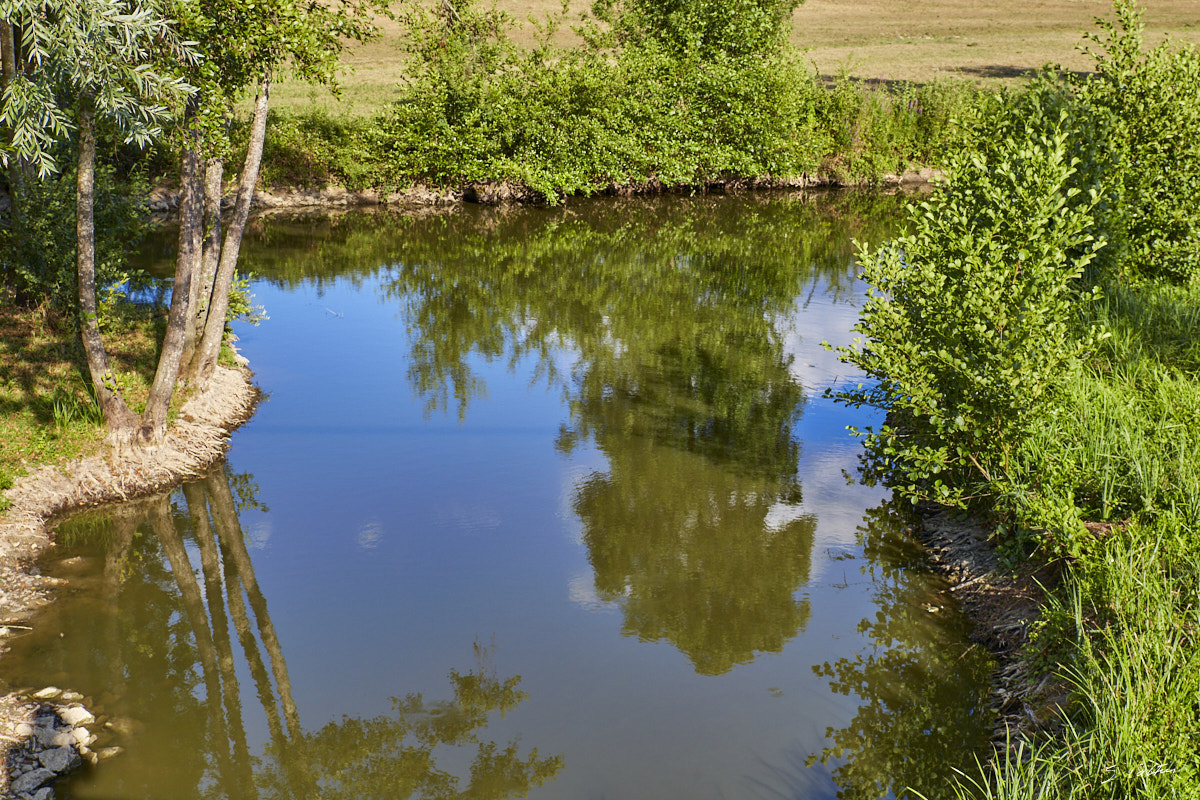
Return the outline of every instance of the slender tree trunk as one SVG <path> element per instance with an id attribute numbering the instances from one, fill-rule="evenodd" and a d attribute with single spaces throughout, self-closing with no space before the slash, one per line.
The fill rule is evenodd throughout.
<path id="1" fill-rule="evenodd" d="M 16 74 L 16 55 L 13 25 L 9 19 L 0 20 L 0 47 L 3 51 L 0 66 L 0 73 L 3 77 L 3 87 L 8 88 Z"/>
<path id="2" fill-rule="evenodd" d="M 217 479 L 216 474 L 210 474 L 207 481 L 215 526 L 222 539 L 223 551 L 230 556 L 243 586 L 258 626 L 259 634 L 268 657 L 280 699 L 290 745 L 280 749 L 280 757 L 290 772 L 299 796 L 308 797 L 316 795 L 304 750 L 305 739 L 299 718 L 282 649 L 268 611 L 266 600 L 257 582 L 253 566 L 236 513 L 236 509 L 227 481 Z"/>
<path id="3" fill-rule="evenodd" d="M 229 536 L 238 535 L 235 531 L 228 534 L 217 528 L 222 548 L 226 589 L 229 602 L 230 615 L 247 660 L 251 674 L 255 682 L 258 698 L 263 707 L 272 741 L 282 750 L 286 748 L 286 740 L 272 684 L 252 630 L 243 595 L 243 587 L 235 565 L 225 543 Z"/>
<path id="4" fill-rule="evenodd" d="M 206 697 L 205 704 L 209 717 L 210 729 L 214 736 L 224 737 L 225 733 L 220 703 L 221 689 L 217 656 L 210 630 L 200 587 L 188 556 L 182 539 L 176 527 L 168 505 L 168 499 L 165 495 L 151 503 L 148 516 L 153 530 L 169 563 L 175 582 L 179 589 L 185 615 L 193 631 L 197 650 L 201 660 Z"/>
<path id="5" fill-rule="evenodd" d="M 263 77 L 253 113 L 250 138 L 233 213 L 226 231 L 213 288 L 212 299 L 197 356 L 192 363 L 192 385 L 200 385 L 210 377 L 217 363 L 223 338 L 230 293 L 252 198 L 259 171 L 264 143 L 269 102 L 270 74 Z"/>
<path id="6" fill-rule="evenodd" d="M 197 316 L 198 323 L 197 340 L 203 331 L 211 304 L 214 283 L 220 260 L 222 241 L 222 199 L 224 171 L 224 159 L 220 157 L 212 157 L 206 161 L 205 188 L 205 238 L 203 244 L 203 266 L 201 295 L 204 299 L 204 304 Z"/>
<path id="7" fill-rule="evenodd" d="M 126 639 L 121 634 L 119 603 L 125 578 L 132 572 L 129 566 L 129 556 L 140 515 L 133 508 L 125 512 L 113 515 L 113 528 L 108 538 L 105 556 L 103 600 L 105 609 L 104 620 L 106 637 L 113 647 L 108 648 L 106 687 L 119 698 L 126 694 L 126 673 L 123 666 L 127 663 L 125 649 Z"/>
<path id="8" fill-rule="evenodd" d="M 201 174 L 202 158 L 194 146 L 185 148 L 182 155 L 179 242 L 176 268 L 166 330 L 156 372 L 141 420 L 139 438 L 142 444 L 156 444 L 161 441 L 165 433 L 168 409 L 175 390 L 185 346 L 187 320 L 192 308 L 193 283 L 199 270 L 202 253 L 203 221 L 203 182 Z"/>
<path id="9" fill-rule="evenodd" d="M 217 474 L 211 474 L 207 480 L 210 501 L 217 530 L 231 558 L 246 592 L 250 606 L 254 613 L 261 638 L 269 660 L 281 700 L 289 735 L 295 741 L 302 737 L 296 706 L 292 698 L 290 682 L 282 650 L 267 608 L 266 600 L 257 582 L 253 564 L 245 544 L 243 532 L 237 519 L 236 509 L 227 481 L 218 479 Z"/>
<path id="10" fill-rule="evenodd" d="M 113 375 L 98 324 L 95 278 L 94 184 L 95 142 L 92 112 L 86 99 L 82 101 L 78 119 L 78 164 L 76 202 L 77 222 L 77 277 L 81 322 L 81 337 L 97 401 L 103 413 L 107 429 L 114 442 L 128 437 L 137 426 L 137 418 L 125 403 Z"/>
<path id="11" fill-rule="evenodd" d="M 194 281 L 185 337 L 180 374 L 190 381 L 192 376 L 191 365 L 203 332 L 212 300 L 213 285 L 219 261 L 221 245 L 221 200 L 224 165 L 223 158 L 211 157 L 205 160 L 203 192 L 204 202 L 203 238 L 197 276 Z"/>
<path id="12" fill-rule="evenodd" d="M 243 535 L 235 510 L 231 513 L 227 509 L 225 514 L 214 511 L 213 520 L 223 559 L 226 591 L 231 618 L 244 652 L 252 676 L 256 686 L 257 695 L 263 708 L 272 742 L 281 754 L 286 754 L 289 749 L 271 681 L 252 629 L 243 594 L 243 584 L 228 544 L 236 538 L 240 540 Z M 224 475 L 214 471 L 205 480 L 206 487 L 225 479 Z"/>

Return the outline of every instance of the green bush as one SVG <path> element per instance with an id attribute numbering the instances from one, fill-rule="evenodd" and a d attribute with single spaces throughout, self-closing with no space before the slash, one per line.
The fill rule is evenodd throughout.
<path id="1" fill-rule="evenodd" d="M 652 42 L 668 51 L 672 56 L 713 60 L 723 57 L 738 58 L 776 52 L 783 46 L 791 14 L 804 0 L 741 0 L 735 3 L 724 0 L 600 0 L 593 5 L 593 11 L 604 21 L 612 25 L 617 40 L 624 45 L 642 46 Z"/>
<path id="2" fill-rule="evenodd" d="M 961 157 L 951 163 L 951 181 L 911 211 L 908 233 L 890 244 L 861 254 L 863 275 L 872 287 L 856 331 L 863 335 L 856 345 L 838 350 L 844 360 L 862 369 L 875 383 L 841 393 L 843 401 L 889 409 L 888 422 L 864 436 L 876 470 L 909 497 L 963 506 L 982 496 L 994 500 L 1020 483 L 1012 456 L 1053 402 L 1057 385 L 1091 344 L 1075 324 L 1077 305 L 1085 298 L 1076 281 L 1100 244 L 1093 240 L 1090 207 L 1095 197 L 1072 204 L 1079 191 L 1068 186 L 1074 172 L 1065 130 L 1046 137 L 1008 138 L 996 143 L 990 154 Z"/>
<path id="3" fill-rule="evenodd" d="M 20 214 L 20 224 L 0 225 L 0 281 L 15 291 L 17 302 L 23 305 L 49 305 L 73 318 L 78 305 L 76 250 L 76 179 L 73 167 L 59 176 L 27 182 L 8 216 Z M 127 180 L 117 180 L 111 166 L 97 165 L 95 182 L 96 282 L 102 298 L 110 297 L 116 288 L 139 275 L 127 269 L 127 260 L 146 232 L 148 223 L 144 199 L 149 193 L 145 181 L 135 175 Z"/>
<path id="4" fill-rule="evenodd" d="M 1200 53 L 1193 45 L 1174 49 L 1168 41 L 1148 51 L 1144 49 L 1140 9 L 1133 0 L 1114 0 L 1115 21 L 1100 21 L 1101 34 L 1090 37 L 1097 47 L 1095 78 L 1072 78 L 1071 87 L 1083 126 L 1076 132 L 1080 147 L 1100 154 L 1096 165 L 1106 198 L 1098 220 L 1112 245 L 1105 261 L 1129 275 L 1185 281 L 1200 273 L 1200 217 L 1194 200 L 1200 193 Z"/>
<path id="5" fill-rule="evenodd" d="M 417 3 L 404 10 L 411 69 L 399 101 L 371 119 L 334 118 L 324 113 L 272 114 L 263 167 L 264 184 L 281 186 L 341 184 L 349 188 L 389 190 L 417 183 L 457 187 L 470 183 L 511 182 L 551 201 L 573 194 L 591 194 L 614 186 L 663 185 L 697 186 L 728 179 L 790 177 L 829 169 L 858 181 L 940 160 L 941 154 L 965 144 L 959 118 L 969 116 L 983 95 L 963 85 L 948 84 L 877 91 L 847 84 L 826 91 L 813 79 L 785 37 L 789 0 L 761 0 L 739 6 L 746 14 L 731 14 L 725 5 L 696 0 L 668 4 L 602 3 L 580 29 L 584 44 L 566 49 L 552 43 L 564 14 L 543 21 L 537 46 L 525 50 L 509 38 L 515 24 L 510 15 L 472 0 L 457 0 L 438 12 Z M 235 125 L 235 149 L 244 136 Z"/>
<path id="6" fill-rule="evenodd" d="M 682 50 L 659 35 L 619 41 L 593 24 L 586 47 L 561 50 L 548 43 L 556 20 L 548 22 L 541 45 L 528 52 L 517 47 L 508 36 L 514 22 L 505 14 L 460 1 L 452 22 L 417 8 L 409 16 L 414 75 L 404 98 L 381 123 L 392 174 L 442 184 L 504 179 L 522 183 L 547 196 L 598 191 L 609 185 L 653 181 L 695 184 L 722 177 L 795 174 L 817 165 L 810 121 L 817 91 L 800 63 L 782 47 L 751 54 L 701 48 Z"/>
<path id="7" fill-rule="evenodd" d="M 352 190 L 384 188 L 393 182 L 385 167 L 374 126 L 369 119 L 332 116 L 322 109 L 299 115 L 286 112 L 271 111 L 268 119 L 269 133 L 265 141 L 260 180 L 264 185 L 275 187 L 321 187 L 335 182 Z M 242 119 L 234 127 L 231 137 L 234 154 L 244 153 L 249 127 L 248 121 Z M 240 164 L 240 155 L 233 161 Z"/>

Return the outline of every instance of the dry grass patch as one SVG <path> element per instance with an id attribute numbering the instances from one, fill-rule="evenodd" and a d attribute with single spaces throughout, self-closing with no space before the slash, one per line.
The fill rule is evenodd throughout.
<path id="1" fill-rule="evenodd" d="M 822 75 L 835 75 L 844 70 L 851 76 L 869 79 L 924 81 L 945 77 L 972 79 L 982 83 L 1010 83 L 1050 62 L 1074 71 L 1091 70 L 1092 60 L 1078 50 L 1085 31 L 1093 31 L 1095 17 L 1112 17 L 1111 5 L 1105 0 L 1024 0 L 1018 3 L 989 0 L 809 0 L 796 11 L 792 41 L 801 48 L 808 48 L 808 56 Z M 1178 42 L 1200 43 L 1200 4 L 1192 0 L 1144 0 L 1147 43 L 1155 45 L 1168 35 Z"/>

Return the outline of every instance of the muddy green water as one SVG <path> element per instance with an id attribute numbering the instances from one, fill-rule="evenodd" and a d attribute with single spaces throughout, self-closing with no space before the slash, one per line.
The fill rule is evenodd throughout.
<path id="1" fill-rule="evenodd" d="M 850 239 L 877 240 L 895 231 L 898 201 L 888 197 L 762 195 L 573 203 L 560 210 L 467 208 L 415 217 L 360 213 L 332 219 L 258 219 L 243 248 L 255 298 L 271 319 L 236 330 L 268 399 L 234 438 L 228 462 L 171 494 L 68 520 L 42 568 L 71 579 L 60 600 L 0 664 L 9 686 L 58 686 L 87 694 L 108 744 L 125 752 L 58 785 L 59 797 L 84 798 L 680 798 L 876 798 L 937 789 L 985 745 L 987 658 L 973 647 L 943 585 L 929 574 L 882 490 L 853 482 L 859 446 L 844 428 L 879 420 L 823 398 L 824 390 L 857 379 L 819 344 L 848 341 L 861 296 Z"/>

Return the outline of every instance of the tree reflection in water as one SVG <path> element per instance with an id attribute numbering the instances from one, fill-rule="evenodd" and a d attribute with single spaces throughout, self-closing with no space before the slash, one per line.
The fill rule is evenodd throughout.
<path id="1" fill-rule="evenodd" d="M 62 619 L 75 621 L 69 640 L 29 641 L 23 645 L 37 655 L 15 656 L 35 673 L 68 675 L 99 698 L 98 713 L 135 716 L 141 729 L 125 741 L 133 755 L 72 779 L 73 793 L 82 797 L 103 795 L 226 798 L 401 798 L 498 800 L 522 796 L 556 776 L 563 764 L 561 757 L 540 757 L 536 748 L 523 757 L 516 742 L 498 743 L 482 736 L 492 716 L 510 711 L 525 699 L 518 676 L 499 679 L 492 663 L 492 648 L 475 645 L 476 665 L 470 672 L 451 671 L 452 700 L 427 700 L 418 693 L 394 699 L 391 713 L 370 718 L 347 717 L 310 732 L 302 727 L 283 651 L 255 572 L 238 511 L 256 503 L 254 482 L 224 465 L 173 494 L 164 494 L 69 521 L 59 528 L 58 542 L 73 551 L 103 555 L 102 587 L 82 585 L 92 615 L 66 606 Z M 237 671 L 242 658 L 253 680 L 269 736 L 260 757 L 249 739 Z M 440 756 L 471 757 L 467 780 L 439 766 Z M 99 616 L 101 625 L 78 623 Z M 188 552 L 198 553 L 198 568 Z"/>
<path id="2" fill-rule="evenodd" d="M 409 379 L 430 410 L 455 405 L 461 417 L 486 388 L 476 366 L 481 359 L 511 364 L 531 358 L 545 382 L 562 392 L 571 411 L 557 442 L 564 453 L 591 442 L 607 456 L 608 468 L 577 485 L 572 504 L 581 521 L 599 597 L 622 605 L 627 635 L 674 643 L 701 674 L 718 675 L 762 652 L 777 652 L 806 625 L 810 607 L 796 594 L 808 580 L 815 519 L 797 512 L 802 491 L 796 474 L 800 445 L 793 434 L 805 400 L 781 331 L 809 293 L 848 299 L 854 272 L 848 243 L 855 215 L 840 217 L 810 198 L 783 197 L 732 206 L 719 199 L 632 207 L 636 213 L 573 217 L 567 212 L 542 225 L 530 225 L 528 215 L 471 230 L 434 220 L 413 224 L 422 230 L 392 252 L 395 276 L 385 295 L 404 307 L 413 338 Z M 838 219 L 847 230 L 829 230 Z"/>
<path id="3" fill-rule="evenodd" d="M 838 796 L 850 800 L 874 800 L 887 796 L 911 797 L 910 788 L 932 797 L 939 795 L 958 769 L 965 768 L 964 753 L 985 754 L 992 718 L 987 709 L 988 675 L 994 664 L 985 650 L 966 642 L 965 618 L 957 625 L 946 625 L 946 617 L 954 618 L 955 609 L 947 605 L 947 595 L 928 579 L 928 565 L 911 538 L 898 533 L 913 522 L 890 503 L 869 511 L 858 533 L 867 559 L 879 610 L 874 619 L 863 619 L 859 626 L 871 645 L 855 656 L 813 667 L 817 675 L 828 678 L 832 691 L 860 699 L 858 711 L 847 726 L 825 732 L 831 744 L 807 763 L 835 764 L 831 774 L 839 787 Z"/>

